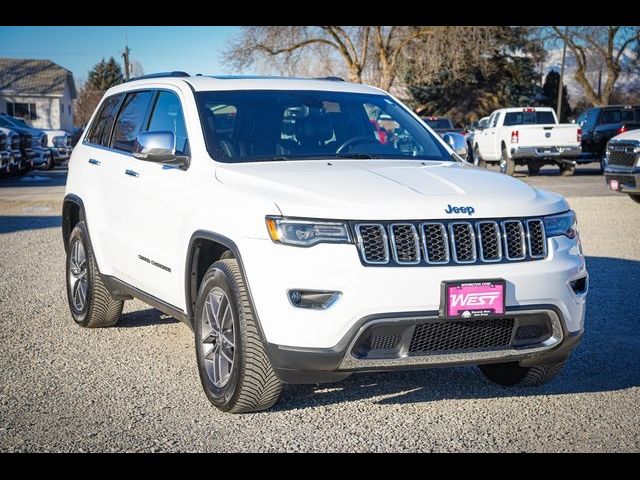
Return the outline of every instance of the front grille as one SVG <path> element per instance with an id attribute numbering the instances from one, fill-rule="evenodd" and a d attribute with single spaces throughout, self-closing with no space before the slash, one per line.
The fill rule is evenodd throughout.
<path id="1" fill-rule="evenodd" d="M 441 221 L 419 222 L 420 221 L 355 223 L 353 227 L 356 235 L 360 258 L 365 265 L 377 266 L 386 265 L 400 265 L 404 266 L 429 265 L 471 264 L 535 260 L 543 259 L 547 256 L 546 239 L 543 221 L 539 218 L 525 219 L 454 221 Z"/>
<path id="2" fill-rule="evenodd" d="M 608 163 L 612 165 L 625 166 L 631 167 L 635 165 L 638 158 L 638 154 L 634 152 L 635 144 L 622 144 L 616 143 L 614 144 L 609 144 L 608 149 Z"/>
<path id="3" fill-rule="evenodd" d="M 415 328 L 409 348 L 409 354 L 420 354 L 438 352 L 445 352 L 489 349 L 494 350 L 509 347 L 514 323 L 514 318 L 502 318 L 498 319 L 449 321 L 430 322 L 419 324 Z"/>
<path id="4" fill-rule="evenodd" d="M 7 144 L 7 135 L 3 133 L 0 133 L 0 151 L 2 151 L 6 150 Z"/>
<path id="5" fill-rule="evenodd" d="M 33 147 L 32 146 L 32 135 L 30 134 L 23 134 L 21 140 L 21 148 L 25 149 Z"/>
<path id="6" fill-rule="evenodd" d="M 20 147 L 20 139 L 18 135 L 16 134 L 13 135 L 11 137 L 10 143 L 12 151 L 13 150 L 18 150 Z"/>

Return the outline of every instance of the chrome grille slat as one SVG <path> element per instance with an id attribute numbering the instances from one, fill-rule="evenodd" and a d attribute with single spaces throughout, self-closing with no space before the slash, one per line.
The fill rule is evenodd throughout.
<path id="1" fill-rule="evenodd" d="M 429 264 L 447 264 L 450 260 L 449 239 L 445 225 L 438 222 L 426 222 L 420 225 L 420 229 L 423 239 L 423 245 L 425 261 Z"/>
<path id="2" fill-rule="evenodd" d="M 416 227 L 412 224 L 408 223 L 397 223 L 389 225 L 389 233 L 391 241 L 391 250 L 395 261 L 400 264 L 417 264 L 421 262 L 420 247 L 420 242 Z"/>
<path id="3" fill-rule="evenodd" d="M 474 230 L 470 222 L 453 222 L 449 224 L 449 233 L 451 240 L 452 257 L 455 262 L 464 264 L 476 262 L 477 256 L 476 243 Z"/>
<path id="4" fill-rule="evenodd" d="M 476 225 L 479 247 L 480 259 L 484 262 L 498 262 L 502 260 L 502 242 L 500 229 L 497 222 L 493 221 L 478 221 Z"/>
<path id="5" fill-rule="evenodd" d="M 352 226 L 361 260 L 365 266 L 416 266 L 465 265 L 539 260 L 547 257 L 547 242 L 543 220 L 539 218 L 506 218 L 508 219 L 438 220 L 425 222 L 409 220 L 405 221 L 353 222 Z"/>
<path id="6" fill-rule="evenodd" d="M 374 223 L 361 224 L 357 224 L 355 229 L 359 248 L 366 264 L 385 264 L 389 263 L 389 255 L 388 238 L 383 225 Z"/>
<path id="7" fill-rule="evenodd" d="M 535 219 L 526 221 L 527 229 L 527 238 L 529 251 L 529 255 L 533 258 L 545 258 L 547 253 L 546 241 L 546 237 L 542 220 Z"/>
<path id="8" fill-rule="evenodd" d="M 505 255 L 508 260 L 521 260 L 526 258 L 525 241 L 525 235 L 522 223 L 518 220 L 507 220 L 502 222 L 502 226 L 505 251 Z"/>

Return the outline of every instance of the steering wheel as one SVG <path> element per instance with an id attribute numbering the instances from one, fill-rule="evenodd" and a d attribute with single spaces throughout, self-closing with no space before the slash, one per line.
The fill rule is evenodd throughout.
<path id="1" fill-rule="evenodd" d="M 336 150 L 336 154 L 341 154 L 348 147 L 361 143 L 379 143 L 379 141 L 375 139 L 368 136 L 358 136 L 349 139 L 342 143 Z"/>

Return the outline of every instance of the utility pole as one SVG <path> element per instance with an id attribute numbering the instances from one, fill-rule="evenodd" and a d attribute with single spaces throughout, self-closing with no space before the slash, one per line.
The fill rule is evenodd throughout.
<path id="1" fill-rule="evenodd" d="M 562 105 L 563 89 L 563 79 L 564 75 L 565 61 L 567 42 L 568 26 L 565 26 L 564 39 L 563 49 L 562 54 L 561 66 L 559 82 L 557 104 L 557 111 L 558 121 L 561 122 Z"/>
<path id="2" fill-rule="evenodd" d="M 127 82 L 130 78 L 130 61 L 129 63 L 130 48 L 129 50 L 126 34 L 125 36 L 125 48 L 122 54 L 122 56 L 124 60 L 124 69 L 125 79 Z"/>

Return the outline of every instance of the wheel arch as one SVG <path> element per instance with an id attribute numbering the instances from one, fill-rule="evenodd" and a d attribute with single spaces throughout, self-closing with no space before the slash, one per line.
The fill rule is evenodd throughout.
<path id="1" fill-rule="evenodd" d="M 254 313 L 259 334 L 263 342 L 266 341 L 255 305 L 240 252 L 234 241 L 223 235 L 207 230 L 198 230 L 192 234 L 187 251 L 185 270 L 185 302 L 187 315 L 190 325 L 194 327 L 195 306 L 201 281 L 211 264 L 223 258 L 235 258 L 245 281 L 247 291 Z"/>
<path id="2" fill-rule="evenodd" d="M 62 215 L 62 234 L 65 253 L 68 253 L 68 243 L 71 232 L 77 223 L 81 221 L 86 221 L 86 215 L 84 205 L 82 199 L 78 196 L 74 194 L 67 194 L 63 200 Z"/>

